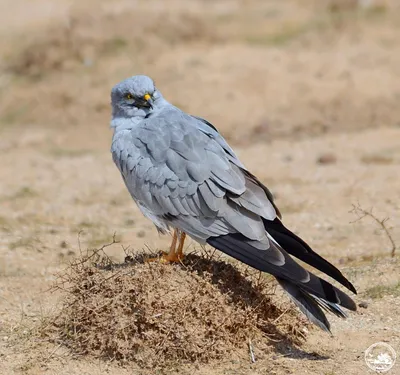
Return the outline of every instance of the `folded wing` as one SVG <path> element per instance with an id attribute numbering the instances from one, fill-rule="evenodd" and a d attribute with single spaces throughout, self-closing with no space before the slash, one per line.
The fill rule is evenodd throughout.
<path id="1" fill-rule="evenodd" d="M 302 240 L 284 227 L 279 218 L 280 214 L 268 189 L 246 169 L 214 127 L 203 120 L 173 110 L 169 115 L 147 120 L 140 128 L 115 138 L 112 148 L 114 160 L 122 173 L 125 183 L 138 205 L 145 207 L 144 211 L 157 225 L 162 222 L 182 230 L 201 243 L 207 243 L 250 266 L 273 275 L 305 314 L 316 324 L 329 331 L 329 324 L 322 310 L 326 310 L 342 317 L 346 316 L 339 306 L 352 310 L 356 309 L 355 303 L 344 293 L 329 283 L 306 270 L 292 259 L 291 254 L 330 276 L 355 293 L 355 288 L 342 274 L 339 270 L 316 253 Z"/>

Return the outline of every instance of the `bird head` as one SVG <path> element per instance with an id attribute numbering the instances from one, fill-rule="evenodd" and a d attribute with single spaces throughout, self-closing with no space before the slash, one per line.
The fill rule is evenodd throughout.
<path id="1" fill-rule="evenodd" d="M 123 119 L 142 118 L 146 117 L 156 109 L 158 100 L 162 98 L 161 94 L 157 90 L 152 79 L 143 75 L 137 75 L 122 81 L 114 86 L 111 92 L 111 100 L 113 121 L 116 119 Z"/>

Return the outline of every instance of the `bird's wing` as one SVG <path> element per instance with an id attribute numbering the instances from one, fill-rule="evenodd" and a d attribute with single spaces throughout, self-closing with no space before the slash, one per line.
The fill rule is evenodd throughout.
<path id="1" fill-rule="evenodd" d="M 272 220 L 277 216 L 274 207 L 262 189 L 244 174 L 242 164 L 238 160 L 225 141 L 225 147 L 214 137 L 198 129 L 198 125 L 203 123 L 190 116 L 172 111 L 169 116 L 150 118 L 134 131 L 118 134 L 114 139 L 112 147 L 113 158 L 123 176 L 128 189 L 136 201 L 143 205 L 155 215 L 170 218 L 183 230 L 196 239 L 204 243 L 210 237 L 235 232 L 243 233 L 250 240 L 264 242 L 264 248 L 268 243 L 262 219 Z M 233 163 L 232 157 L 239 162 Z"/>
<path id="2" fill-rule="evenodd" d="M 249 172 L 236 155 L 232 149 L 225 140 L 219 133 L 217 129 L 208 121 L 200 117 L 191 116 L 200 121 L 197 126 L 199 130 L 203 132 L 216 141 L 223 149 L 227 155 L 229 161 L 239 167 L 246 178 L 248 180 L 262 189 L 266 194 L 268 199 L 274 207 L 275 211 L 279 218 L 282 217 L 280 212 L 278 208 L 275 204 L 273 195 L 270 190 L 257 179 L 254 175 Z"/>
<path id="3" fill-rule="evenodd" d="M 198 120 L 196 124 L 197 129 L 202 132 L 206 134 L 213 139 L 220 145 L 227 155 L 227 158 L 234 164 L 244 170 L 246 169 L 227 142 L 225 140 L 219 133 L 217 129 L 208 121 L 200 117 L 196 116 L 192 116 L 194 119 Z"/>
<path id="4" fill-rule="evenodd" d="M 285 227 L 279 219 L 281 216 L 280 212 L 274 202 L 273 196 L 269 189 L 259 181 L 257 177 L 250 173 L 244 166 L 224 139 L 213 125 L 206 120 L 199 117 L 194 117 L 202 122 L 198 127 L 199 129 L 217 142 L 223 149 L 228 156 L 229 161 L 240 168 L 246 180 L 246 186 L 254 193 L 258 193 L 264 200 L 266 196 L 273 206 L 278 217 L 271 220 L 270 218 L 263 218 L 264 225 L 266 230 L 270 236 L 292 255 L 314 267 L 330 276 L 355 293 L 356 291 L 353 285 L 343 276 L 339 270 L 312 250 L 308 244 Z M 239 197 L 229 197 L 234 201 L 244 198 L 246 193 Z M 246 207 L 251 210 L 251 205 Z M 260 193 L 260 187 L 264 191 Z"/>
<path id="5" fill-rule="evenodd" d="M 279 221 L 276 210 L 268 193 L 255 177 L 247 171 L 221 136 L 212 128 L 202 121 L 180 112 L 171 110 L 163 116 L 146 119 L 140 127 L 116 139 L 113 144 L 113 154 L 131 194 L 154 215 L 165 219 L 174 227 L 181 229 L 199 242 L 208 243 L 229 255 L 257 269 L 274 275 L 303 311 L 306 310 L 313 320 L 322 327 L 329 330 L 329 326 L 319 306 L 338 314 L 344 316 L 338 305 L 354 310 L 356 305 L 348 296 L 335 287 L 306 270 L 294 261 L 288 253 L 306 261 L 334 278 L 351 289 L 355 290 L 348 280 L 333 266 L 301 243 L 284 248 L 268 230 L 268 224 Z M 276 224 L 271 230 L 279 234 L 282 229 Z M 283 234 L 278 239 L 286 239 Z"/>

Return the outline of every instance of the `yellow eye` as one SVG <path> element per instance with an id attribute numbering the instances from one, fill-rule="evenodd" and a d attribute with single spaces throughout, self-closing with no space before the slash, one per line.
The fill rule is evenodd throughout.
<path id="1" fill-rule="evenodd" d="M 125 97 L 127 100 L 131 100 L 134 99 L 132 94 L 129 93 L 125 95 Z"/>

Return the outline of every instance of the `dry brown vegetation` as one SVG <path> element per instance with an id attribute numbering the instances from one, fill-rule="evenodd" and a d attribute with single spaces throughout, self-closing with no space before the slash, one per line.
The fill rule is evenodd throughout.
<path id="1" fill-rule="evenodd" d="M 178 366 L 187 363 L 206 363 L 216 359 L 222 360 L 233 355 L 243 359 L 248 359 L 249 341 L 257 350 L 253 355 L 260 359 L 270 351 L 269 346 L 278 343 L 282 348 L 286 345 L 299 345 L 305 336 L 304 321 L 300 320 L 294 309 L 280 308 L 271 300 L 273 291 L 260 273 L 248 270 L 239 271 L 235 266 L 209 256 L 205 253 L 188 255 L 182 264 L 167 265 L 156 262 L 146 262 L 146 254 L 127 255 L 123 263 L 115 263 L 102 251 L 97 251 L 76 260 L 60 274 L 54 287 L 64 295 L 61 310 L 39 333 L 50 341 L 69 347 L 72 354 L 78 356 L 88 355 L 92 357 L 126 364 L 133 363 L 141 367 L 155 370 Z"/>
<path id="2" fill-rule="evenodd" d="M 400 354 L 400 310 L 398 245 L 400 241 L 399 169 L 400 161 L 400 3 L 396 0 L 270 0 L 165 0 L 114 1 L 34 0 L 3 0 L 0 4 L 0 208 L 0 374 L 149 374 L 162 373 L 199 375 L 324 374 L 365 374 L 364 350 L 376 341 L 386 341 Z M 138 72 L 151 75 L 166 98 L 182 109 L 210 120 L 230 142 L 248 168 L 273 190 L 286 224 L 340 269 L 358 288 L 360 309 L 345 321 L 330 317 L 334 338 L 307 325 L 286 297 L 265 278 L 224 257 L 214 259 L 201 252 L 194 253 L 181 265 L 142 264 L 137 257 L 145 246 L 155 252 L 168 246 L 169 237 L 157 237 L 152 224 L 142 217 L 133 204 L 109 155 L 109 91 L 115 83 Z M 109 242 L 115 232 L 118 242 L 100 251 L 92 251 Z M 376 220 L 356 220 L 372 208 Z M 86 257 L 85 248 L 92 254 L 102 254 L 103 260 Z M 191 242 L 185 252 L 200 251 Z M 358 201 L 359 215 L 349 212 Z"/>

